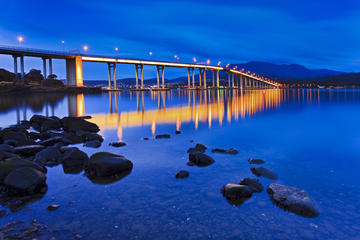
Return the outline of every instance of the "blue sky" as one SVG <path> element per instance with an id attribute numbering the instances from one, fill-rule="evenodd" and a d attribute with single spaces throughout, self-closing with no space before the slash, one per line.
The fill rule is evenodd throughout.
<path id="1" fill-rule="evenodd" d="M 238 63 L 255 60 L 276 63 L 297 63 L 312 68 L 326 68 L 350 72 L 360 72 L 360 1 L 356 0 L 316 0 L 293 1 L 289 0 L 244 0 L 194 1 L 144 0 L 140 1 L 90 0 L 85 1 L 73 0 L 53 1 L 3 0 L 0 18 L 0 45 L 18 45 L 16 38 L 19 34 L 25 37 L 24 47 L 62 50 L 61 40 L 65 40 L 65 48 L 70 50 L 81 49 L 84 44 L 89 45 L 89 54 L 115 54 L 114 47 L 120 48 L 117 55 L 132 58 L 149 58 L 148 52 L 153 51 L 153 58 L 161 60 L 173 60 L 176 53 L 182 61 L 191 62 L 194 56 L 201 62 L 209 59 L 214 63 Z M 106 64 L 84 64 L 84 79 L 106 79 Z M 119 77 L 134 77 L 134 66 L 119 66 Z M 30 59 L 26 60 L 26 70 L 33 68 L 41 69 L 42 64 L 40 59 Z M 0 56 L 0 68 L 12 69 L 11 57 Z M 65 67 L 63 61 L 55 61 L 55 73 L 64 78 Z M 186 74 L 184 70 L 169 69 L 166 73 L 169 78 Z M 145 77 L 155 77 L 155 70 L 150 67 L 145 69 Z"/>

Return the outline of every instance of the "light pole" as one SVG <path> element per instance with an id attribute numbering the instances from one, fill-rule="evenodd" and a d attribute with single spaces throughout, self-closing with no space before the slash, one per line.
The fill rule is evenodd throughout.
<path id="1" fill-rule="evenodd" d="M 18 36 L 17 39 L 19 43 L 19 47 L 21 47 L 21 43 L 25 40 L 24 39 L 22 36 Z"/>
<path id="2" fill-rule="evenodd" d="M 65 41 L 63 39 L 61 42 L 63 50 L 64 53 L 65 51 Z"/>
<path id="3" fill-rule="evenodd" d="M 85 52 L 88 51 L 89 48 L 86 44 L 85 46 L 84 44 L 83 49 Z"/>

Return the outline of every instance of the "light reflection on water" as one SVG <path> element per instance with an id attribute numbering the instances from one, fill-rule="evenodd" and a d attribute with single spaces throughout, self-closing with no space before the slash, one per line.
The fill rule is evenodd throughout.
<path id="1" fill-rule="evenodd" d="M 55 94 L 20 96 L 0 96 L 0 123 L 3 127 L 31 117 L 34 112 L 50 115 L 54 114 L 60 117 L 70 115 L 74 116 L 91 115 L 91 120 L 99 125 L 105 140 L 100 149 L 80 148 L 90 154 L 99 151 L 108 151 L 125 155 L 135 164 L 131 174 L 115 183 L 107 185 L 95 185 L 82 175 L 64 174 L 61 166 L 49 168 L 47 183 L 50 188 L 43 198 L 0 220 L 1 226 L 12 220 L 29 221 L 36 218 L 39 223 L 47 224 L 50 228 L 58 230 L 54 235 L 58 239 L 72 239 L 75 232 L 87 239 L 297 239 L 357 239 L 360 231 L 360 181 L 358 177 L 360 150 L 360 111 L 360 94 L 359 90 L 273 89 L 272 90 L 236 91 L 228 90 L 152 92 L 136 92 L 108 93 L 96 95 L 59 95 Z M 277 172 L 279 177 L 278 183 L 304 188 L 314 199 L 320 208 L 320 217 L 313 219 L 303 218 L 284 211 L 273 205 L 265 192 L 255 195 L 239 207 L 230 206 L 220 194 L 221 186 L 228 183 L 238 183 L 242 178 L 252 176 L 247 160 L 250 156 L 266 160 L 265 166 Z M 237 148 L 240 154 L 232 156 L 209 153 L 216 161 L 212 166 L 200 168 L 186 166 L 188 148 L 198 142 L 203 143 L 212 148 Z M 170 132 L 172 139 L 142 141 L 142 137 Z M 180 168 L 190 171 L 190 178 L 182 180 L 175 179 L 175 174 Z M 128 146 L 117 149 L 110 147 L 108 143 L 120 139 L 126 141 Z M 49 212 L 45 209 L 51 202 L 62 205 L 57 211 Z M 260 179 L 265 187 L 273 181 Z M 183 134 L 175 135 L 174 130 L 182 130 Z M 68 201 L 76 201 L 71 206 Z"/>

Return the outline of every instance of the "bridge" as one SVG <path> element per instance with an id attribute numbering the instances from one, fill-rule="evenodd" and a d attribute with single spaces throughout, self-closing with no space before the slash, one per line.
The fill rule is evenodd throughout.
<path id="1" fill-rule="evenodd" d="M 83 62 L 91 62 L 106 63 L 108 66 L 108 89 L 117 89 L 116 76 L 116 68 L 117 64 L 130 64 L 135 66 L 135 90 L 142 91 L 149 89 L 144 88 L 144 76 L 143 65 L 155 66 L 157 74 L 157 87 L 151 90 L 166 90 L 165 79 L 165 69 L 170 67 L 187 69 L 187 75 L 188 79 L 187 86 L 188 89 L 206 89 L 210 87 L 215 88 L 220 88 L 220 81 L 219 72 L 224 71 L 227 75 L 227 86 L 223 87 L 245 89 L 278 88 L 280 84 L 267 78 L 255 74 L 234 68 L 218 66 L 208 64 L 188 63 L 164 61 L 139 59 L 134 59 L 111 56 L 92 55 L 79 53 L 71 51 L 54 51 L 38 49 L 16 47 L 4 46 L 0 46 L 0 54 L 12 56 L 14 60 L 14 72 L 17 79 L 18 75 L 18 58 L 20 61 L 20 79 L 24 80 L 24 57 L 32 57 L 41 58 L 43 62 L 43 75 L 46 80 L 49 68 L 49 75 L 53 75 L 52 59 L 59 59 L 65 60 L 66 66 L 66 84 L 72 86 L 83 86 Z M 206 75 L 210 70 L 212 73 L 212 86 L 208 86 L 208 79 Z M 195 70 L 198 70 L 199 81 L 198 86 L 195 86 Z"/>

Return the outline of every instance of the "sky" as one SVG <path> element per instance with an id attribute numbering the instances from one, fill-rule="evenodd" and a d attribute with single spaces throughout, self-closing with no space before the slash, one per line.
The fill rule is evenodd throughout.
<path id="1" fill-rule="evenodd" d="M 31 0 L 0 0 L 2 8 L 0 18 L 0 45 L 18 46 L 17 36 L 24 36 L 22 47 L 56 50 L 81 50 L 87 44 L 89 54 L 113 55 L 129 58 L 148 58 L 173 61 L 175 55 L 179 56 L 180 61 L 191 62 L 194 56 L 200 63 L 210 59 L 212 64 L 242 63 L 249 61 L 265 61 L 278 64 L 300 64 L 312 69 L 325 68 L 347 72 L 360 72 L 360 0 L 304 0 L 300 1 L 286 0 L 191 0 L 128 0 L 124 1 L 120 0 Z M 87 63 L 84 66 L 84 79 L 89 80 L 107 79 L 107 64 Z M 134 66 L 120 65 L 118 69 L 118 78 L 135 76 Z M 42 60 L 34 58 L 25 58 L 25 70 L 42 68 Z M 61 78 L 65 77 L 65 62 L 57 59 L 54 63 L 54 73 Z M 12 58 L 8 56 L 0 56 L 0 68 L 13 70 Z M 166 69 L 166 78 L 172 78 L 186 74 L 184 69 Z M 145 78 L 155 77 L 156 72 L 154 67 L 148 67 L 144 69 Z M 154 53 L 151 57 L 148 52 Z M 65 41 L 64 46 L 60 41 Z"/>

